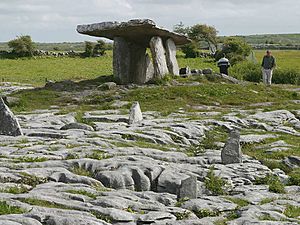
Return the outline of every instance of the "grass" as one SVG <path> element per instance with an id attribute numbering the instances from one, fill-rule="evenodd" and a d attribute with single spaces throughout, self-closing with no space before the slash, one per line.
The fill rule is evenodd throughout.
<path id="1" fill-rule="evenodd" d="M 260 205 L 262 205 L 270 203 L 276 200 L 276 198 L 264 198 L 264 200 L 263 198 L 259 204 Z"/>
<path id="2" fill-rule="evenodd" d="M 242 146 L 242 152 L 260 161 L 271 169 L 279 168 L 289 174 L 292 174 L 293 178 L 292 178 L 295 183 L 299 182 L 300 178 L 296 178 L 300 176 L 298 169 L 297 171 L 293 173 L 291 168 L 287 167 L 282 161 L 285 157 L 292 155 L 296 156 L 300 156 L 300 150 L 299 152 L 300 147 L 299 142 L 300 138 L 297 136 L 286 134 L 278 133 L 274 133 L 278 135 L 279 136 L 275 138 L 271 138 L 266 140 L 262 143 L 261 144 L 245 145 Z M 287 150 L 283 151 L 278 151 L 270 153 L 266 152 L 264 148 L 257 148 L 277 141 L 280 140 L 284 141 L 288 144 L 292 146 Z"/>
<path id="3" fill-rule="evenodd" d="M 269 215 L 262 215 L 261 217 L 260 215 L 258 219 L 262 221 L 277 221 L 277 220 Z"/>
<path id="4" fill-rule="evenodd" d="M 165 114 L 171 113 L 183 108 L 187 110 L 191 110 L 190 106 L 199 105 L 213 105 L 218 104 L 227 107 L 239 106 L 240 107 L 249 108 L 249 104 L 264 102 L 274 102 L 279 104 L 277 105 L 285 105 L 288 100 L 293 100 L 300 99 L 300 96 L 296 95 L 296 96 L 291 92 L 284 90 L 278 86 L 274 86 L 269 88 L 262 85 L 249 84 L 243 85 L 224 84 L 207 82 L 201 85 L 188 87 L 187 86 L 155 87 L 148 87 L 140 89 L 136 89 L 129 92 L 123 99 L 127 101 L 139 101 L 140 104 L 143 110 L 150 111 L 159 111 Z"/>
<path id="5" fill-rule="evenodd" d="M 22 176 L 20 182 L 20 183 L 34 187 L 40 184 L 47 182 L 47 179 L 46 178 L 42 178 L 23 172 L 18 173 Z"/>
<path id="6" fill-rule="evenodd" d="M 190 215 L 191 217 L 191 212 L 186 210 L 187 211 L 181 212 L 176 212 L 175 215 L 177 220 L 184 220 L 189 219 Z"/>
<path id="7" fill-rule="evenodd" d="M 296 169 L 288 175 L 290 176 L 289 179 L 289 183 L 287 184 L 292 185 L 300 186 L 300 168 Z"/>
<path id="8" fill-rule="evenodd" d="M 93 199 L 96 199 L 97 197 L 98 196 L 90 192 L 83 190 L 68 190 L 65 192 L 73 194 L 77 194 L 87 196 Z"/>
<path id="9" fill-rule="evenodd" d="M 284 215 L 286 215 L 287 217 L 294 218 L 299 218 L 300 216 L 300 208 L 299 206 L 287 205 L 286 210 L 285 208 Z"/>
<path id="10" fill-rule="evenodd" d="M 93 79 L 99 76 L 108 75 L 112 74 L 112 61 L 111 52 L 109 51 L 107 56 L 96 58 L 49 58 L 27 59 L 0 59 L 0 80 L 4 80 L 7 82 L 14 82 L 27 83 L 32 84 L 36 86 L 40 86 L 44 85 L 46 79 L 55 81 L 66 80 L 72 80 L 76 81 L 86 79 Z"/>
<path id="11" fill-rule="evenodd" d="M 4 201 L 0 201 L 0 215 L 15 214 L 19 214 L 26 213 L 24 212 L 26 211 L 21 208 L 16 206 L 12 206 L 8 204 Z"/>
<path id="12" fill-rule="evenodd" d="M 200 219 L 206 217 L 215 217 L 220 215 L 220 212 L 216 211 L 214 211 L 207 209 L 196 209 L 198 210 L 193 210 L 193 211 L 198 218 Z"/>
<path id="13" fill-rule="evenodd" d="M 85 157 L 97 160 L 101 160 L 110 158 L 113 157 L 109 155 L 105 152 L 97 150 L 95 150 L 90 154 Z"/>
<path id="14" fill-rule="evenodd" d="M 64 209 L 68 209 L 72 210 L 74 208 L 66 206 L 58 203 L 46 201 L 47 200 L 43 200 L 35 198 L 26 198 L 24 199 L 19 199 L 19 201 L 32 205 L 41 206 L 41 207 L 54 208 Z"/>
<path id="15" fill-rule="evenodd" d="M 92 177 L 92 173 L 87 170 L 83 168 L 77 167 L 73 167 L 72 169 L 71 167 L 71 172 L 73 172 L 75 174 L 82 176 L 87 176 Z"/>
<path id="16" fill-rule="evenodd" d="M 249 205 L 250 203 L 250 202 L 246 200 L 241 198 L 238 198 L 230 197 L 229 196 L 224 198 L 236 204 L 240 207 L 244 207 Z"/>
<path id="17" fill-rule="evenodd" d="M 33 157 L 21 156 L 23 157 L 15 158 L 14 157 L 14 162 L 19 163 L 25 163 L 40 162 L 44 162 L 48 160 L 46 157 Z"/>
<path id="18" fill-rule="evenodd" d="M 2 189 L 0 189 L 0 192 L 5 193 L 18 194 L 27 193 L 28 191 L 28 189 L 23 185 L 18 185 L 20 186 L 15 186 Z"/>

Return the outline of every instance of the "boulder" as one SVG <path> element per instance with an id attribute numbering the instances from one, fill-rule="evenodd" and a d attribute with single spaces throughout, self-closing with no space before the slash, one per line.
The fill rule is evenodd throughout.
<path id="1" fill-rule="evenodd" d="M 176 57 L 176 46 L 174 42 L 170 37 L 165 43 L 166 49 L 166 54 L 167 64 L 169 71 L 170 74 L 175 75 L 179 75 L 179 68 L 178 63 Z"/>
<path id="2" fill-rule="evenodd" d="M 2 98 L 0 98 L 0 135 L 16 136 L 23 135 L 21 128 L 17 119 L 4 102 Z"/>
<path id="3" fill-rule="evenodd" d="M 283 161 L 283 163 L 289 167 L 290 168 L 291 168 L 295 169 L 300 167 L 300 157 L 298 156 L 290 156 L 286 157 Z"/>
<path id="4" fill-rule="evenodd" d="M 227 142 L 222 150 L 221 155 L 222 163 L 224 164 L 241 163 L 242 161 L 242 155 L 240 143 L 240 135 L 239 131 L 235 130 L 233 130 L 230 132 L 230 136 Z"/>
<path id="5" fill-rule="evenodd" d="M 162 40 L 160 37 L 156 36 L 157 37 L 153 37 L 150 41 L 150 47 L 152 55 L 154 67 L 154 70 L 155 78 L 162 78 L 167 74 L 169 73 L 168 66 L 167 68 L 166 53 L 163 44 Z"/>
<path id="6" fill-rule="evenodd" d="M 116 88 L 117 86 L 118 85 L 114 82 L 108 82 L 104 83 L 99 86 L 98 85 L 98 89 L 105 91 L 108 90 L 112 90 Z"/>
<path id="7" fill-rule="evenodd" d="M 181 183 L 177 196 L 178 199 L 185 199 L 183 198 L 196 199 L 197 197 L 197 178 L 194 176 L 192 176 L 186 179 L 181 181 Z"/>
<path id="8" fill-rule="evenodd" d="M 134 102 L 130 110 L 129 120 L 129 124 L 134 124 L 139 123 L 143 120 L 143 116 L 141 111 L 140 106 L 138 102 Z"/>
<path id="9" fill-rule="evenodd" d="M 213 70 L 210 68 L 205 68 L 207 69 L 203 69 L 202 72 L 204 75 L 209 75 L 213 74 Z"/>
<path id="10" fill-rule="evenodd" d="M 187 66 L 188 67 L 180 68 L 179 72 L 180 76 L 184 76 L 192 74 L 191 73 L 191 71 L 189 67 Z"/>

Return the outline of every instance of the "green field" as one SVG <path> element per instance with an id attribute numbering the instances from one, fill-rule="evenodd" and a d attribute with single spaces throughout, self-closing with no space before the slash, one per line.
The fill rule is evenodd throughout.
<path id="1" fill-rule="evenodd" d="M 62 58 L 46 58 L 26 59 L 0 59 L 0 81 L 27 83 L 37 86 L 41 86 L 45 84 L 45 79 L 50 80 L 57 81 L 70 79 L 76 81 L 86 79 L 93 79 L 99 76 L 110 75 L 113 73 L 112 68 L 112 51 L 108 51 L 106 56 L 97 58 L 70 58 L 66 57 Z M 291 50 L 285 51 L 272 51 L 277 60 L 278 68 L 295 68 L 300 70 L 300 51 L 294 50 L 296 51 Z M 182 67 L 188 66 L 195 69 L 213 68 L 214 71 L 218 71 L 216 64 L 212 59 L 203 59 L 199 58 L 191 59 L 185 59 L 182 54 L 178 51 L 178 58 L 179 66 Z M 264 54 L 264 51 L 254 51 L 258 62 L 260 62 Z"/>
<path id="2" fill-rule="evenodd" d="M 15 60 L 5 59 L 0 60 L 0 77 L 1 81 L 27 83 L 32 84 L 38 86 L 45 84 L 45 79 L 50 80 L 57 81 L 70 79 L 73 80 L 92 79 L 99 76 L 108 75 L 112 75 L 112 60 L 111 56 L 106 56 L 99 58 L 49 58 L 27 59 L 19 59 Z"/>

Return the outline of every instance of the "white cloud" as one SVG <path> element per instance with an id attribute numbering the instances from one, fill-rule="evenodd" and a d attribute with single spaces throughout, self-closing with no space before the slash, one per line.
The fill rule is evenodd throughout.
<path id="1" fill-rule="evenodd" d="M 134 18 L 150 18 L 156 21 L 158 25 L 171 29 L 173 25 L 181 21 L 187 25 L 192 25 L 198 23 L 206 23 L 214 26 L 223 34 L 277 33 L 296 32 L 300 32 L 299 27 L 300 5 L 299 0 L 253 0 L 249 1 L 237 0 L 166 0 L 162 1 L 158 0 L 1 0 L 0 5 L 0 26 L 1 32 L 0 41 L 6 41 L 11 39 L 20 34 L 28 34 L 32 35 L 33 39 L 39 41 L 72 41 L 88 39 L 88 37 L 77 34 L 75 30 L 77 24 L 90 23 L 115 20 L 122 21 L 128 20 Z"/>

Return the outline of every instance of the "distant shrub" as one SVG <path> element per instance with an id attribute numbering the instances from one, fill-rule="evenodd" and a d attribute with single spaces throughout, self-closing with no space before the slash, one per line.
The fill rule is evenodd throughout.
<path id="1" fill-rule="evenodd" d="M 230 75 L 240 80 L 243 80 L 253 82 L 258 82 L 262 81 L 262 76 L 261 65 L 246 61 L 245 62 L 239 63 L 233 66 L 230 70 Z M 278 84 L 292 84 L 299 85 L 300 83 L 300 72 L 295 69 L 290 68 L 292 69 L 276 69 L 274 70 L 272 82 Z"/>
<path id="2" fill-rule="evenodd" d="M 83 54 L 84 57 L 96 57 L 105 55 L 106 47 L 107 47 L 105 42 L 102 40 L 98 40 L 97 43 L 95 43 L 87 41 L 85 43 L 85 52 Z"/>

